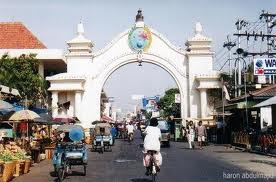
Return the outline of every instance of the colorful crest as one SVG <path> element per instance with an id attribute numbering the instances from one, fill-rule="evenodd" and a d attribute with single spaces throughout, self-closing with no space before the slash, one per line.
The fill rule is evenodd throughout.
<path id="1" fill-rule="evenodd" d="M 134 51 L 138 52 L 143 51 L 147 51 L 149 48 L 151 44 L 152 40 L 151 32 L 150 32 L 149 28 L 145 27 L 134 27 L 130 32 L 128 38 L 130 48 Z"/>

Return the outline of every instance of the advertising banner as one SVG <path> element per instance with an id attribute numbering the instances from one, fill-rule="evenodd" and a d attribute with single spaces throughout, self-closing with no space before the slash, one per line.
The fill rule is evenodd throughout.
<path id="1" fill-rule="evenodd" d="M 254 60 L 254 75 L 276 75 L 276 58 L 257 58 L 255 59 Z"/>

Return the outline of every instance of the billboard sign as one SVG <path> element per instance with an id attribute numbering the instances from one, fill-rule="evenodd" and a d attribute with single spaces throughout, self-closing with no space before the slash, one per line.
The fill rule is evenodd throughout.
<path id="1" fill-rule="evenodd" d="M 254 60 L 254 75 L 276 75 L 276 58 L 257 58 L 255 59 Z"/>

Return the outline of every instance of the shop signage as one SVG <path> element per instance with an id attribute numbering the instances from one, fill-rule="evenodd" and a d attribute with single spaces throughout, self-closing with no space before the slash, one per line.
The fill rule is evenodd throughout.
<path id="1" fill-rule="evenodd" d="M 254 60 L 254 75 L 276 75 L 276 58 L 257 58 L 255 59 Z"/>

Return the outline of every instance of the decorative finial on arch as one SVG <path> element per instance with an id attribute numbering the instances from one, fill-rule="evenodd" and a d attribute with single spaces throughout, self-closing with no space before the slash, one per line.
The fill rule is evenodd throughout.
<path id="1" fill-rule="evenodd" d="M 142 11 L 140 8 L 137 13 L 135 22 L 143 21 L 142 22 L 144 21 L 144 16 L 142 15 Z"/>
<path id="2" fill-rule="evenodd" d="M 195 33 L 198 34 L 202 34 L 203 29 L 201 23 L 199 22 L 197 22 L 195 28 Z"/>
<path id="3" fill-rule="evenodd" d="M 77 27 L 77 34 L 80 35 L 84 35 L 84 27 L 82 22 L 81 20 Z"/>

